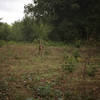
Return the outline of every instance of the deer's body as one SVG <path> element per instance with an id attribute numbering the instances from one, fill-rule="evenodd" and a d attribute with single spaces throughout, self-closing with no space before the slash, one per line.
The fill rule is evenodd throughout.
<path id="1" fill-rule="evenodd" d="M 39 53 L 42 57 L 44 47 L 40 41 L 39 46 Z"/>
<path id="2" fill-rule="evenodd" d="M 43 49 L 43 47 L 40 43 L 39 47 L 39 51 L 42 51 Z"/>

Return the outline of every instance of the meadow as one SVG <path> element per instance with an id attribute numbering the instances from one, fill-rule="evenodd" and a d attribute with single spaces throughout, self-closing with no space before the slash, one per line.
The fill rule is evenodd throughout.
<path id="1" fill-rule="evenodd" d="M 90 46 L 86 45 L 78 47 L 74 45 L 61 44 L 45 44 L 42 53 L 42 57 L 40 54 L 39 56 L 38 44 L 34 43 L 8 43 L 8 44 L 1 47 L 0 48 L 0 100 L 100 100 L 100 46 Z"/>

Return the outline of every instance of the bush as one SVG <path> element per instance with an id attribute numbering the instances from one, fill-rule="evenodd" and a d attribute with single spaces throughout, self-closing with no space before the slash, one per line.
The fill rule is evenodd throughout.
<path id="1" fill-rule="evenodd" d="M 7 44 L 10 45 L 16 44 L 16 42 L 14 41 L 8 41 Z"/>
<path id="2" fill-rule="evenodd" d="M 76 50 L 73 52 L 73 56 L 75 57 L 76 61 L 79 56 L 80 58 L 80 54 L 78 50 Z"/>
<path id="3" fill-rule="evenodd" d="M 68 57 L 66 60 L 65 64 L 63 66 L 62 64 L 62 68 L 65 72 L 69 73 L 72 73 L 75 69 L 75 67 L 76 61 L 74 57 Z"/>
<path id="4" fill-rule="evenodd" d="M 74 65 L 72 64 L 66 64 L 62 66 L 63 70 L 69 73 L 72 73 L 74 69 Z"/>
<path id="5" fill-rule="evenodd" d="M 0 47 L 4 46 L 6 43 L 4 40 L 0 40 Z"/>
<path id="6" fill-rule="evenodd" d="M 79 40 L 75 42 L 75 46 L 78 48 L 80 48 L 81 44 L 81 41 Z"/>

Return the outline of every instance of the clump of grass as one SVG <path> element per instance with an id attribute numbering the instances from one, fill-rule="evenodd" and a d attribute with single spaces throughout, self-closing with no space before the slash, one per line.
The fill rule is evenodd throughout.
<path id="1" fill-rule="evenodd" d="M 26 98 L 24 94 L 16 93 L 14 97 L 14 100 L 26 100 Z"/>
<path id="2" fill-rule="evenodd" d="M 77 91 L 67 90 L 64 95 L 64 100 L 97 100 L 94 95 L 93 91 L 92 90 L 86 91 L 85 90 L 86 94 L 82 93 L 84 92 Z M 99 100 L 99 99 L 98 98 L 98 100 Z"/>
<path id="3" fill-rule="evenodd" d="M 19 95 L 18 94 L 15 98 L 15 100 L 25 100 L 25 98 L 23 96 Z"/>
<path id="4" fill-rule="evenodd" d="M 0 54 L 0 64 L 4 63 L 7 58 L 5 55 Z"/>
<path id="5" fill-rule="evenodd" d="M 94 77 L 97 71 L 97 67 L 93 65 L 87 65 L 86 74 L 91 77 Z"/>
<path id="6" fill-rule="evenodd" d="M 15 56 L 14 54 L 14 59 L 16 59 L 17 60 L 21 58 L 16 54 Z"/>
<path id="7" fill-rule="evenodd" d="M 47 46 L 65 46 L 65 43 L 63 42 L 56 42 L 48 41 L 44 41 L 44 45 Z"/>
<path id="8" fill-rule="evenodd" d="M 71 57 L 67 57 L 67 58 L 65 62 L 66 63 L 62 65 L 63 72 L 64 71 L 68 73 L 71 73 L 75 70 L 76 62 L 75 58 L 72 56 Z"/>
<path id="9" fill-rule="evenodd" d="M 48 56 L 50 53 L 50 51 L 49 50 L 45 50 L 44 55 Z"/>
<path id="10" fill-rule="evenodd" d="M 15 41 L 8 41 L 7 44 L 10 45 L 17 44 Z"/>
<path id="11" fill-rule="evenodd" d="M 9 87 L 7 82 L 0 81 L 0 100 L 7 100 L 8 97 L 9 99 L 9 93 L 10 87 Z"/>
<path id="12" fill-rule="evenodd" d="M 18 80 L 16 78 L 13 74 L 13 76 L 6 77 L 5 81 L 6 79 L 6 81 L 15 82 Z"/>
<path id="13" fill-rule="evenodd" d="M 79 58 L 80 56 L 79 50 L 74 50 L 72 54 L 75 58 L 77 61 L 78 56 Z"/>
<path id="14" fill-rule="evenodd" d="M 36 93 L 37 93 L 37 96 L 43 98 L 43 100 L 53 100 L 55 98 L 61 98 L 62 96 L 62 92 L 60 90 L 56 90 L 52 88 L 48 85 L 46 86 L 39 86 L 34 88 Z"/>
<path id="15" fill-rule="evenodd" d="M 33 97 L 29 97 L 25 99 L 28 100 L 40 100 L 38 99 L 34 99 Z"/>
<path id="16" fill-rule="evenodd" d="M 82 40 L 78 40 L 75 42 L 75 46 L 78 48 L 80 48 L 81 44 L 82 44 L 81 41 Z"/>

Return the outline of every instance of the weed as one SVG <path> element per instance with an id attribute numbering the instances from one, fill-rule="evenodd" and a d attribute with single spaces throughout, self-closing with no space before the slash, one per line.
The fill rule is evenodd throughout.
<path id="1" fill-rule="evenodd" d="M 31 87 L 34 89 L 32 89 L 35 95 L 36 93 L 37 97 L 40 97 L 44 100 L 55 100 L 53 98 L 57 97 L 55 98 L 61 98 L 63 93 L 62 92 L 62 91 L 54 89 L 49 85 L 45 85 L 47 86 L 35 86 Z"/>
<path id="2" fill-rule="evenodd" d="M 7 55 L 7 57 L 11 57 L 13 54 L 11 50 L 8 50 Z"/>
<path id="3" fill-rule="evenodd" d="M 10 76 L 5 79 L 7 81 L 16 82 L 16 77 L 14 76 Z"/>
<path id="4" fill-rule="evenodd" d="M 7 44 L 10 45 L 17 44 L 15 41 L 8 41 Z"/>
<path id="5" fill-rule="evenodd" d="M 75 57 L 76 61 L 79 56 L 80 58 L 80 54 L 78 50 L 76 50 L 71 54 Z"/>
<path id="6" fill-rule="evenodd" d="M 87 67 L 86 72 L 88 76 L 93 77 L 94 77 L 97 71 L 97 67 L 92 65 L 87 65 Z"/>
<path id="7" fill-rule="evenodd" d="M 48 41 L 44 41 L 44 45 L 47 46 L 64 46 L 66 44 L 63 42 L 58 42 L 60 43 L 56 42 Z"/>
<path id="8" fill-rule="evenodd" d="M 26 100 L 38 100 L 40 99 L 35 99 L 32 97 L 28 97 L 30 98 L 26 98 Z"/>
<path id="9" fill-rule="evenodd" d="M 14 57 L 14 59 L 18 60 L 19 59 L 21 58 L 16 54 Z"/>
<path id="10" fill-rule="evenodd" d="M 75 66 L 76 62 L 76 61 L 74 57 L 68 57 L 68 58 L 65 63 L 65 64 L 62 65 L 62 69 L 66 72 L 68 73 L 72 73 L 75 69 L 76 64 Z"/>
<path id="11" fill-rule="evenodd" d="M 20 94 L 17 94 L 14 99 L 15 100 L 25 100 L 25 96 Z"/>
<path id="12" fill-rule="evenodd" d="M 96 97 L 95 99 L 94 95 L 92 91 L 87 91 L 86 94 L 83 93 L 79 91 L 75 91 L 67 90 L 64 95 L 64 100 L 96 100 Z"/>
<path id="13" fill-rule="evenodd" d="M 8 82 L 1 82 L 0 80 L 0 100 L 7 100 L 7 99 L 9 96 L 9 89 L 10 89 L 7 83 Z"/>
<path id="14" fill-rule="evenodd" d="M 65 71 L 71 73 L 73 72 L 74 65 L 70 64 L 66 65 L 64 65 L 62 66 Z"/>
<path id="15" fill-rule="evenodd" d="M 0 63 L 4 63 L 7 57 L 4 55 L 0 54 Z"/>
<path id="16" fill-rule="evenodd" d="M 46 55 L 46 56 L 50 54 L 49 50 L 45 50 L 44 55 Z"/>
<path id="17" fill-rule="evenodd" d="M 65 95 L 64 93 L 64 98 L 68 100 L 72 100 L 71 99 L 73 95 L 73 93 L 72 92 L 68 90 L 69 91 L 66 91 Z"/>

